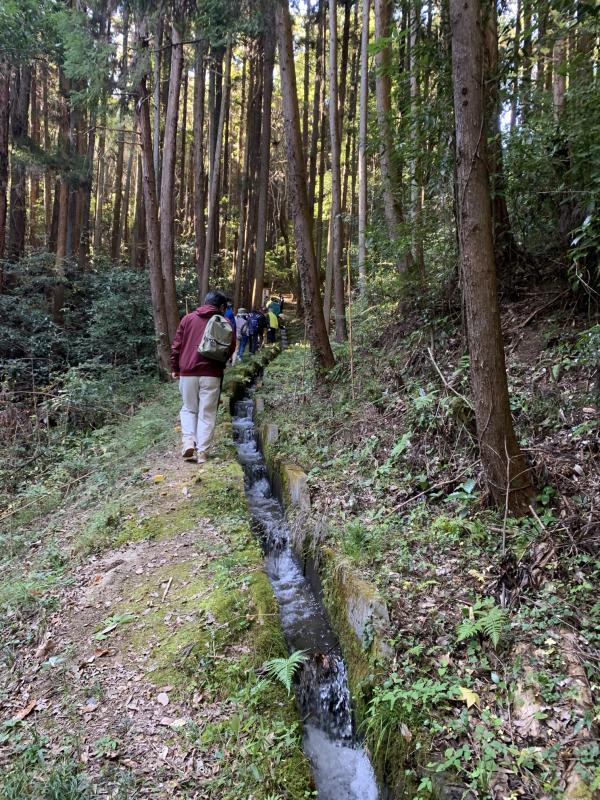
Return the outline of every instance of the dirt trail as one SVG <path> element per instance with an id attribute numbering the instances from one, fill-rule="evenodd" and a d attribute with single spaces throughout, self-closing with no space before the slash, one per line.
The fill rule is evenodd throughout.
<path id="1" fill-rule="evenodd" d="M 192 776 L 201 777 L 210 770 L 177 733 L 197 714 L 202 698 L 198 693 L 174 699 L 174 685 L 157 686 L 149 677 L 156 669 L 156 655 L 183 625 L 191 626 L 203 616 L 201 607 L 191 602 L 184 590 L 207 568 L 213 555 L 221 553 L 226 544 L 208 518 L 200 518 L 194 526 L 168 538 L 132 543 L 84 561 L 72 573 L 69 588 L 63 591 L 57 611 L 51 617 L 43 639 L 21 654 L 21 680 L 7 688 L 10 700 L 3 709 L 4 720 L 22 716 L 49 739 L 58 756 L 65 732 L 79 740 L 80 759 L 93 779 L 100 777 L 109 761 L 118 766 L 114 782 L 109 780 L 97 786 L 97 797 L 112 797 L 124 769 L 133 775 L 138 786 L 136 797 L 167 797 Z M 138 511 L 148 520 L 165 508 L 174 513 L 193 501 L 195 478 L 202 480 L 202 469 L 181 461 L 171 451 L 154 453 L 137 500 Z M 166 638 L 151 631 L 157 616 L 171 632 Z M 143 647 L 139 647 L 140 637 L 146 638 Z"/>
<path id="2" fill-rule="evenodd" d="M 247 522 L 241 472 L 231 452 L 200 467 L 179 459 L 175 434 L 168 450 L 152 452 L 144 463 L 148 467 L 133 492 L 127 491 L 128 511 L 118 523 L 119 535 L 139 539 L 77 563 L 42 636 L 20 651 L 12 675 L 6 677 L 2 717 L 22 732 L 46 737 L 45 758 L 51 761 L 68 753 L 92 785 L 93 797 L 190 798 L 229 796 L 211 792 L 209 785 L 223 767 L 213 748 L 198 748 L 202 728 L 231 714 L 226 688 L 222 692 L 210 666 L 247 656 L 267 629 L 261 602 L 261 559 Z M 0 768 L 6 769 L 10 749 L 0 747 Z M 74 530 L 84 520 L 72 519 L 69 526 Z M 251 632 L 254 624 L 261 625 L 261 635 Z M 231 602 L 240 615 L 231 617 Z M 227 430 L 220 430 L 218 438 L 224 440 Z M 265 616 L 276 617 L 271 607 Z M 257 580 L 251 585 L 248 573 Z"/>

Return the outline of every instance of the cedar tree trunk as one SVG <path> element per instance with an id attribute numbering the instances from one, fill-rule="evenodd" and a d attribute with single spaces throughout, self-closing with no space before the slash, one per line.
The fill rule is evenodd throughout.
<path id="1" fill-rule="evenodd" d="M 482 135 L 485 115 L 483 62 L 484 48 L 480 0 L 451 0 L 452 64 L 457 158 L 458 223 L 460 261 L 470 359 L 470 378 L 481 458 L 491 496 L 498 505 L 506 504 L 513 513 L 525 513 L 532 496 L 531 477 L 516 440 L 511 417 L 496 281 L 496 271 L 493 246 L 490 192 L 485 154 L 485 139 Z"/>
<path id="2" fill-rule="evenodd" d="M 282 111 L 285 135 L 286 163 L 289 183 L 290 207 L 293 216 L 296 245 L 296 257 L 301 279 L 307 333 L 318 371 L 326 371 L 334 365 L 335 361 L 325 327 L 321 301 L 312 234 L 312 222 L 307 198 L 305 164 L 302 148 L 290 13 L 287 0 L 278 0 L 276 4 L 276 31 L 279 54 L 282 101 Z"/>

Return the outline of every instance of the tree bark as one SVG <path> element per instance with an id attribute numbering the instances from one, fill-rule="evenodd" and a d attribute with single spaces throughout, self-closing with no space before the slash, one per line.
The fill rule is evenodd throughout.
<path id="1" fill-rule="evenodd" d="M 45 239 L 46 245 L 50 250 L 50 235 L 52 224 L 52 208 L 53 204 L 52 191 L 52 184 L 53 180 L 50 168 L 46 168 L 44 175 L 44 199 L 45 221 Z M 43 135 L 44 147 L 47 153 L 50 149 L 49 114 L 48 93 L 48 66 L 44 64 L 42 70 L 42 92 L 43 126 Z"/>
<path id="2" fill-rule="evenodd" d="M 11 162 L 11 180 L 8 241 L 6 249 L 6 253 L 8 261 L 16 261 L 24 257 L 27 213 L 26 192 L 26 169 L 25 164 L 21 158 L 13 154 Z M 31 68 L 27 65 L 22 65 L 18 70 L 17 77 L 15 83 L 16 95 L 11 110 L 11 130 L 13 145 L 17 147 L 24 145 L 28 132 L 31 78 Z"/>
<path id="3" fill-rule="evenodd" d="M 134 158 L 134 148 L 130 147 L 128 156 L 123 201 L 122 225 L 121 234 L 121 241 L 125 248 L 129 248 L 130 232 L 130 227 L 129 223 L 130 217 L 129 211 L 131 195 L 131 189 Z"/>
<path id="4" fill-rule="evenodd" d="M 221 162 L 215 163 L 215 156 L 219 122 L 221 114 L 223 87 L 223 63 L 225 48 L 221 45 L 211 47 L 211 52 L 209 76 L 209 123 L 208 138 L 209 142 L 208 161 L 209 172 L 208 177 L 208 184 L 212 186 L 212 172 L 216 165 L 220 175 Z M 213 222 L 214 230 L 212 234 L 212 255 L 217 255 L 219 246 L 219 230 L 220 208 L 218 202 L 213 212 Z"/>
<path id="5" fill-rule="evenodd" d="M 193 160 L 194 166 L 194 223 L 195 245 L 195 259 L 198 285 L 199 301 L 201 303 L 208 290 L 209 275 L 204 273 L 204 255 L 206 247 L 205 198 L 204 136 L 205 98 L 205 58 L 208 47 L 206 41 L 200 38 L 195 47 L 194 106 Z"/>
<path id="6" fill-rule="evenodd" d="M 90 232 L 90 215 L 93 175 L 94 154 L 96 138 L 97 110 L 95 107 L 90 114 L 90 119 L 84 168 L 84 173 L 82 187 L 81 232 L 79 242 L 78 262 L 83 266 L 87 265 L 89 258 Z"/>
<path id="7" fill-rule="evenodd" d="M 232 48 L 228 45 L 225 57 L 225 72 L 216 137 L 212 164 L 209 197 L 207 232 L 206 238 L 203 273 L 205 277 L 209 278 L 214 246 L 215 228 L 215 222 L 218 212 L 218 198 L 220 163 L 226 109 L 230 83 Z"/>
<path id="8" fill-rule="evenodd" d="M 368 182 L 366 149 L 367 143 L 369 86 L 368 75 L 368 59 L 370 8 L 370 0 L 362 0 L 362 18 L 360 72 L 359 132 L 358 139 L 358 262 L 360 293 L 364 294 L 366 287 L 366 261 L 367 195 Z"/>
<path id="9" fill-rule="evenodd" d="M 61 174 L 58 180 L 57 203 L 57 231 L 56 238 L 55 271 L 57 280 L 53 292 L 53 319 L 56 324 L 63 325 L 65 259 L 67 254 L 67 240 L 69 193 L 69 184 L 66 174 Z M 66 155 L 69 151 L 69 137 L 70 117 L 67 99 L 68 89 L 68 83 L 61 68 L 59 68 L 58 117 L 58 149 Z"/>
<path id="10" fill-rule="evenodd" d="M 156 184 L 157 198 L 160 199 L 161 165 L 161 144 L 162 140 L 161 127 L 161 61 L 164 53 L 169 52 L 162 49 L 164 29 L 164 23 L 162 15 L 158 13 L 154 38 L 155 51 L 153 61 L 153 98 L 154 102 L 153 119 L 153 130 L 154 134 L 153 143 L 153 161 Z"/>
<path id="11" fill-rule="evenodd" d="M 317 371 L 322 372 L 331 368 L 335 362 L 325 327 L 322 309 L 312 234 L 312 221 L 307 197 L 304 155 L 302 149 L 291 23 L 287 0 L 276 2 L 276 29 L 279 57 L 286 156 L 290 198 L 290 206 L 293 215 L 296 244 L 296 258 L 301 278 L 307 334 L 315 360 Z"/>
<path id="12" fill-rule="evenodd" d="M 3 270 L 1 264 L 4 257 L 6 236 L 7 202 L 9 155 L 9 114 L 10 92 L 10 66 L 5 58 L 0 58 L 0 294 L 3 290 Z"/>
<path id="13" fill-rule="evenodd" d="M 547 55 L 545 51 L 547 46 L 546 43 L 546 38 L 549 10 L 549 6 L 547 0 L 538 0 L 537 5 L 537 26 L 536 49 L 537 53 L 536 66 L 536 88 L 538 92 L 542 92 L 545 87 L 545 74 Z"/>
<path id="14" fill-rule="evenodd" d="M 512 274 L 512 262 L 517 253 L 517 247 L 513 234 L 506 199 L 506 184 L 504 176 L 500 118 L 501 110 L 499 98 L 499 62 L 496 0 L 491 0 L 485 7 L 485 76 L 487 91 L 485 99 L 486 104 L 487 159 L 492 198 L 492 216 L 494 247 L 497 274 L 501 285 L 509 287 Z"/>
<path id="15" fill-rule="evenodd" d="M 394 244 L 399 242 L 400 228 L 404 221 L 401 198 L 401 183 L 394 151 L 391 112 L 391 49 L 388 43 L 381 44 L 382 40 L 387 42 L 390 34 L 390 0 L 374 0 L 375 18 L 375 38 L 381 42 L 375 57 L 376 75 L 376 105 L 380 139 L 380 165 L 384 199 L 384 208 L 389 237 Z M 400 256 L 398 266 L 401 272 L 407 271 L 412 265 L 412 256 L 409 248 L 404 248 Z"/>
<path id="16" fill-rule="evenodd" d="M 33 250 L 39 246 L 37 219 L 37 205 L 39 198 L 39 188 L 40 186 L 37 166 L 32 172 L 30 179 L 29 206 L 29 245 Z M 41 143 L 40 140 L 40 117 L 38 101 L 39 72 L 33 64 L 31 78 L 31 141 L 33 146 L 39 148 Z"/>
<path id="17" fill-rule="evenodd" d="M 227 95 L 227 102 L 225 108 L 225 117 L 221 158 L 222 167 L 220 171 L 220 187 L 218 197 L 219 209 L 223 211 L 220 214 L 220 228 L 214 233 L 218 234 L 218 248 L 219 252 L 227 250 L 227 233 L 229 212 L 230 196 L 229 190 L 230 184 L 230 129 L 231 107 L 231 87 Z"/>
<path id="18" fill-rule="evenodd" d="M 496 281 L 496 270 L 493 247 L 490 191 L 486 162 L 484 131 L 485 108 L 483 60 L 484 56 L 483 25 L 480 0 L 451 0 L 452 56 L 453 90 L 457 155 L 458 224 L 461 275 L 470 359 L 470 379 L 481 458 L 490 493 L 495 502 L 516 513 L 525 513 L 532 496 L 531 477 L 516 440 L 511 417 Z"/>
<path id="19" fill-rule="evenodd" d="M 143 174 L 141 154 L 138 153 L 136 168 L 136 185 L 135 214 L 132 241 L 130 249 L 130 264 L 133 268 L 141 270 L 145 262 L 145 241 L 146 237 L 145 220 Z"/>
<path id="20" fill-rule="evenodd" d="M 160 200 L 160 234 L 161 262 L 164 282 L 165 304 L 170 342 L 174 339 L 179 322 L 179 316 L 176 292 L 174 262 L 174 202 L 177 129 L 177 122 L 179 107 L 179 99 L 183 61 L 182 32 L 179 21 L 175 20 L 172 25 L 171 48 L 171 61 L 163 149 Z"/>
<path id="21" fill-rule="evenodd" d="M 425 271 L 423 240 L 421 225 L 422 206 L 421 149 L 420 100 L 419 71 L 417 55 L 417 49 L 419 40 L 421 13 L 421 0 L 413 0 L 409 19 L 410 31 L 409 41 L 410 63 L 410 91 L 411 131 L 413 143 L 413 156 L 411 166 L 411 182 L 412 234 L 413 248 L 416 267 L 422 275 Z"/>
<path id="22" fill-rule="evenodd" d="M 310 55 L 311 33 L 311 25 L 312 19 L 311 15 L 310 2 L 307 7 L 305 23 L 304 40 L 304 66 L 303 89 L 303 102 L 302 106 L 303 110 L 302 132 L 303 152 L 308 155 L 309 131 L 309 101 L 310 79 Z"/>
<path id="23" fill-rule="evenodd" d="M 316 229 L 316 234 L 314 233 L 315 227 L 313 224 L 313 236 L 316 236 L 316 261 L 317 273 L 320 286 L 321 280 L 321 273 L 324 232 L 323 216 L 324 198 L 324 183 L 326 164 L 327 142 L 327 129 L 328 131 L 327 116 L 323 109 L 321 117 L 320 126 L 319 171 L 319 188 L 317 200 Z M 329 330 L 329 319 L 326 317 L 327 330 Z"/>
<path id="24" fill-rule="evenodd" d="M 254 104 L 253 99 L 256 92 L 256 56 L 252 51 L 249 57 L 248 99 L 246 113 L 246 124 L 240 126 L 240 144 L 239 151 L 241 155 L 242 135 L 242 130 L 245 126 L 246 136 L 244 146 L 243 162 L 239 185 L 239 215 L 235 269 L 233 303 L 235 309 L 239 306 L 241 298 L 244 260 L 246 251 L 247 209 L 247 204 L 250 176 L 250 161 L 251 143 L 254 124 Z"/>
<path id="25" fill-rule="evenodd" d="M 341 196 L 341 161 L 340 110 L 339 103 L 337 69 L 337 17 L 336 0 L 329 0 L 329 122 L 331 149 L 331 231 L 332 237 L 330 246 L 331 252 L 335 308 L 335 333 L 336 341 L 341 342 L 346 339 L 345 298 L 342 270 L 343 234 Z"/>
<path id="26" fill-rule="evenodd" d="M 164 284 L 161 263 L 160 230 L 158 216 L 157 184 L 154 169 L 152 134 L 150 123 L 150 96 L 146 85 L 147 76 L 142 72 L 136 90 L 136 119 L 140 137 L 140 141 L 146 232 L 147 256 L 156 340 L 158 369 L 162 378 L 166 379 L 170 371 L 169 337 L 164 292 Z M 147 50 L 146 26 L 143 19 L 138 22 L 138 42 L 142 51 Z"/>
<path id="27" fill-rule="evenodd" d="M 256 253 L 254 283 L 252 301 L 253 308 L 261 307 L 263 293 L 267 224 L 268 200 L 270 163 L 271 125 L 271 117 L 273 82 L 273 74 L 275 54 L 274 21 L 272 8 L 269 8 L 266 19 L 264 56 L 263 65 L 263 99 L 262 124 L 260 146 L 260 169 L 258 185 L 258 207 L 256 237 Z"/>
<path id="28" fill-rule="evenodd" d="M 123 46 L 119 85 L 121 93 L 119 103 L 117 147 L 116 165 L 115 171 L 113 213 L 111 243 L 111 258 L 113 262 L 118 262 L 120 255 L 122 223 L 121 222 L 122 190 L 124 163 L 125 135 L 124 127 L 127 110 L 126 88 L 127 72 L 129 21 L 129 9 L 125 4 L 123 14 Z"/>
<path id="29" fill-rule="evenodd" d="M 185 197 L 186 175 L 185 171 L 186 163 L 187 116 L 188 94 L 188 72 L 186 67 L 183 71 L 183 88 L 181 110 L 181 140 L 178 189 L 177 196 L 177 229 L 180 234 L 184 228 L 185 205 Z"/>
<path id="30" fill-rule="evenodd" d="M 318 31 L 316 45 L 316 56 L 311 137 L 310 154 L 305 154 L 309 159 L 308 190 L 308 200 L 311 217 L 313 215 L 316 189 L 317 155 L 317 150 L 319 139 L 319 125 L 321 117 L 321 91 L 322 77 L 324 73 L 324 37 L 326 19 L 325 0 L 319 0 L 317 20 Z"/>
<path id="31" fill-rule="evenodd" d="M 566 39 L 564 33 L 559 32 L 553 46 L 552 63 L 553 68 L 552 73 L 552 81 L 553 113 L 555 122 L 559 124 L 565 105 L 566 81 L 565 66 L 566 68 Z"/>
<path id="32" fill-rule="evenodd" d="M 106 184 L 106 162 L 105 158 L 106 146 L 106 128 L 107 124 L 106 101 L 106 97 L 104 93 L 101 102 L 103 108 L 100 125 L 100 132 L 98 145 L 97 164 L 96 199 L 94 233 L 93 246 L 95 255 L 98 256 L 101 250 L 103 214 Z"/>
<path id="33" fill-rule="evenodd" d="M 513 73 L 511 99 L 510 131 L 513 131 L 516 126 L 518 115 L 519 76 L 521 39 L 521 4 L 522 0 L 517 0 L 513 46 Z"/>

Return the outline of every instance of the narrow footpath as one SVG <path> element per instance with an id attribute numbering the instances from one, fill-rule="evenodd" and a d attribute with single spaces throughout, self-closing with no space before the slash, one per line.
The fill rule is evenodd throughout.
<path id="1" fill-rule="evenodd" d="M 104 502 L 120 500 L 119 512 L 98 532 L 98 552 L 76 562 L 54 599 L 54 609 L 16 657 L 11 672 L 2 678 L 2 715 L 5 733 L 0 751 L 3 797 L 132 798 L 299 798 L 310 797 L 312 782 L 302 747 L 295 703 L 281 685 L 265 677 L 262 666 L 266 660 L 287 655 L 274 597 L 263 567 L 261 550 L 251 530 L 240 467 L 232 444 L 227 389 L 224 395 L 211 459 L 200 468 L 179 458 L 175 388 L 173 402 L 163 413 L 173 415 L 173 431 L 165 445 L 144 452 L 138 480 L 113 487 Z M 89 527 L 90 508 L 70 520 L 70 530 Z M 106 536 L 113 546 L 101 549 Z M 51 784 L 56 794 L 43 794 Z"/>

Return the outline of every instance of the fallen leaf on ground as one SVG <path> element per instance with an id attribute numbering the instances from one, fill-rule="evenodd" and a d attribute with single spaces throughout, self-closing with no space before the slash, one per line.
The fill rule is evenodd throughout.
<path id="1" fill-rule="evenodd" d="M 47 638 L 40 644 L 35 653 L 35 658 L 40 659 L 44 658 L 53 650 L 55 645 L 54 640 Z"/>
<path id="2" fill-rule="evenodd" d="M 160 718 L 159 724 L 163 726 L 169 727 L 173 729 L 178 730 L 182 728 L 187 724 L 188 720 L 187 718 L 180 718 L 174 719 L 166 717 Z"/>
<path id="3" fill-rule="evenodd" d="M 13 721 L 20 721 L 24 719 L 31 714 L 37 705 L 38 701 L 37 699 L 34 699 L 26 706 L 18 711 L 12 718 Z"/>
<path id="4" fill-rule="evenodd" d="M 480 708 L 480 698 L 478 694 L 472 690 L 465 687 L 459 687 L 460 696 L 462 700 L 464 700 L 468 709 L 474 705 Z"/>
<path id="5" fill-rule="evenodd" d="M 161 474 L 157 474 L 153 476 L 153 480 L 156 484 L 165 480 L 165 476 Z"/>

